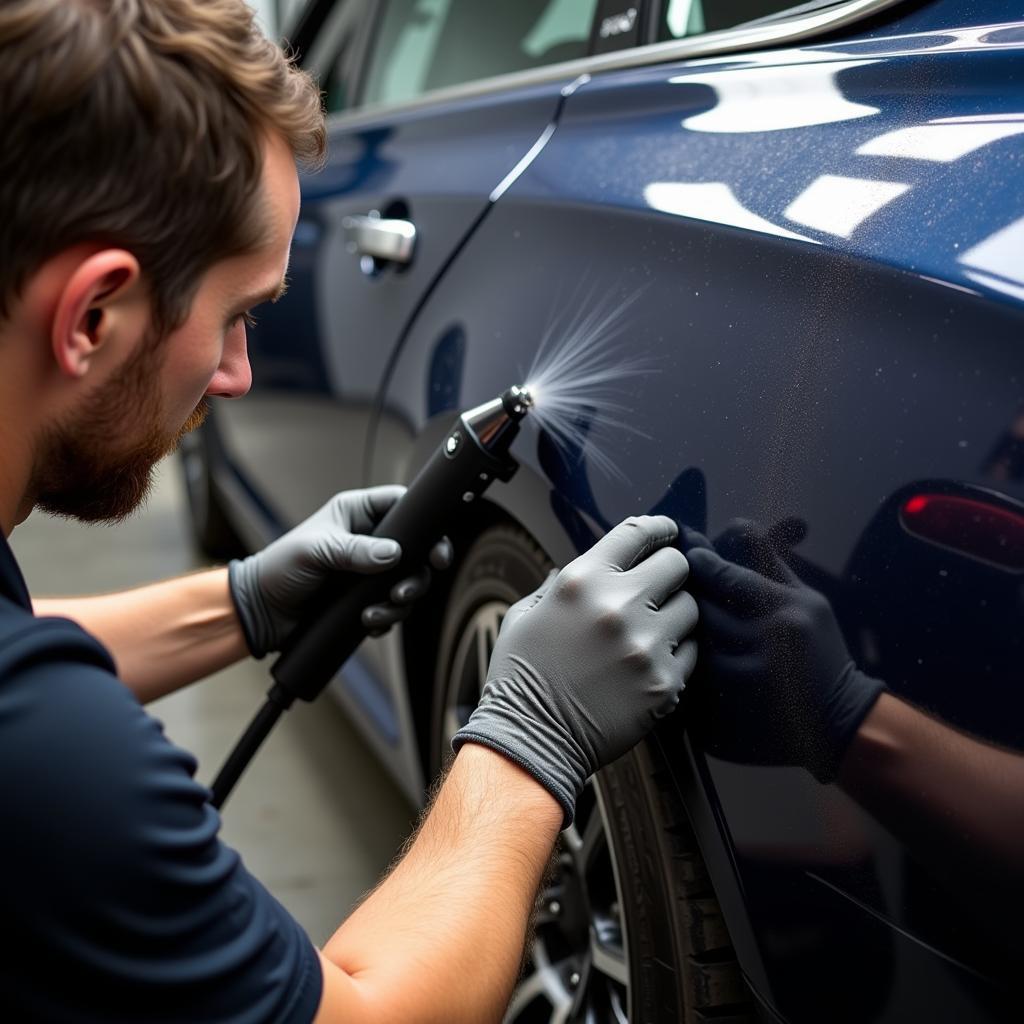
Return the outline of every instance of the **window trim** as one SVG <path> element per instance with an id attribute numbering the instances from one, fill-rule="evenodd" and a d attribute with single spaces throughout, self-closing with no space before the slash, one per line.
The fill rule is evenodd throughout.
<path id="1" fill-rule="evenodd" d="M 327 123 L 330 130 L 353 128 L 389 117 L 451 102 L 485 96 L 493 93 L 561 81 L 571 82 L 583 76 L 686 59 L 738 52 L 805 40 L 865 19 L 898 4 L 903 0 L 849 0 L 826 8 L 770 22 L 761 21 L 684 39 L 652 44 L 472 81 L 426 93 L 416 98 L 398 103 L 373 105 L 330 115 Z"/>

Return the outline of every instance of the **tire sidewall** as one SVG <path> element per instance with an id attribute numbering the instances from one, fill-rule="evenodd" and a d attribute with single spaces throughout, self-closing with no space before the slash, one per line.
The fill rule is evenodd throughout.
<path id="1" fill-rule="evenodd" d="M 448 605 L 443 620 L 435 678 L 431 725 L 431 771 L 435 776 L 449 759 L 451 753 L 443 747 L 443 719 L 449 688 L 451 663 L 461 637 L 476 611 L 489 602 L 503 601 L 511 605 L 540 586 L 554 565 L 541 550 L 521 531 L 513 527 L 497 526 L 490 529 L 474 542 L 463 561 L 453 582 Z"/>

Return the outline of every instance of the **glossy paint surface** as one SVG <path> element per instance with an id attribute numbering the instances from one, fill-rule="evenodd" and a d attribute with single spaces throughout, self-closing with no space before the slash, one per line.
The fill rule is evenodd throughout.
<path id="1" fill-rule="evenodd" d="M 562 121 L 559 141 L 564 143 L 571 124 L 575 140 L 566 164 L 536 182 L 535 197 L 545 199 L 552 182 L 571 177 L 579 199 L 618 207 L 647 209 L 852 254 L 980 292 L 996 293 L 1018 303 L 1024 296 L 1024 271 L 1018 258 L 1024 247 L 1024 196 L 1019 185 L 1024 168 L 1024 120 L 1020 94 L 1003 87 L 1019 71 L 1023 36 L 1019 25 L 952 31 L 941 35 L 839 43 L 745 58 L 732 56 L 678 65 L 676 75 L 661 68 L 608 76 L 580 91 Z M 622 120 L 623 159 L 606 160 L 604 123 Z"/>
<path id="2" fill-rule="evenodd" d="M 484 222 L 419 317 L 389 387 L 388 402 L 427 427 L 423 395 L 439 341 L 458 331 L 468 342 L 454 404 L 474 401 L 521 373 L 548 328 L 565 331 L 594 308 L 630 302 L 617 359 L 649 358 L 655 372 L 623 381 L 617 400 L 630 408 L 629 430 L 601 429 L 599 403 L 591 441 L 615 459 L 625 479 L 602 475 L 589 451 L 556 452 L 542 434 L 521 445 L 531 472 L 495 498 L 538 537 L 560 531 L 575 551 L 624 515 L 658 508 L 713 535 L 739 516 L 769 525 L 795 515 L 809 526 L 797 555 L 806 581 L 829 596 L 858 664 L 943 721 L 1000 745 L 1022 746 L 1022 580 L 1019 573 L 976 559 L 954 524 L 946 545 L 927 544 L 900 526 L 900 503 L 921 490 L 964 494 L 997 508 L 1024 509 L 1019 430 L 1024 398 L 1021 302 L 1024 292 L 1024 94 L 1006 89 L 1024 54 L 1019 28 L 1003 26 L 952 32 L 940 39 L 905 36 L 607 75 L 588 84 L 567 102 L 552 141 Z M 694 760 L 723 843 L 715 881 L 721 892 L 734 877 L 745 919 L 729 921 L 745 967 L 764 999 L 787 1020 L 815 1020 L 844 993 L 830 1020 L 1000 1020 L 1021 893 L 1002 895 L 1006 908 L 987 906 L 992 894 L 969 880 L 986 861 L 963 865 L 964 878 L 937 878 L 915 851 L 835 786 L 822 787 L 801 769 L 750 765 L 705 755 L 697 744 Z M 661 731 L 667 750 L 681 749 L 675 722 Z M 392 452 L 379 449 L 376 474 L 385 476 Z"/>
<path id="3" fill-rule="evenodd" d="M 609 73 L 583 84 L 559 107 L 557 90 L 504 105 L 500 95 L 476 101 L 474 122 L 461 111 L 421 112 L 384 131 L 390 168 L 361 163 L 374 128 L 358 130 L 347 168 L 307 186 L 307 214 L 324 228 L 309 258 L 309 296 L 297 289 L 286 321 L 262 324 L 253 346 L 260 353 L 305 330 L 296 361 L 314 367 L 292 393 L 307 416 L 275 457 L 260 456 L 269 505 L 305 450 L 304 495 L 362 481 L 354 465 L 365 455 L 369 480 L 408 479 L 456 412 L 526 377 L 545 336 L 564 339 L 583 323 L 611 321 L 596 339 L 611 383 L 579 399 L 576 446 L 559 445 L 531 419 L 517 445 L 522 472 L 490 497 L 559 561 L 568 560 L 626 514 L 658 510 L 714 536 L 739 517 L 769 526 L 795 516 L 807 525 L 792 561 L 804 581 L 827 596 L 859 667 L 942 722 L 1018 754 L 1024 747 L 1024 587 L 1013 531 L 1024 515 L 1024 22 L 1011 4 L 934 4 L 896 10 L 844 38 L 796 48 Z M 974 836 L 975 854 L 937 868 L 929 843 L 797 768 L 757 765 L 757 739 L 722 721 L 688 732 L 681 713 L 657 731 L 690 808 L 742 965 L 760 1000 L 784 1020 L 883 1021 L 991 1021 L 1013 1019 L 1024 879 L 995 885 L 987 875 L 990 837 Z M 356 278 L 336 247 L 337 216 L 370 200 L 431 212 L 442 238 L 425 271 Z M 487 197 L 557 112 L 557 127 L 496 202 Z M 365 685 L 385 687 L 395 649 L 372 664 Z M 417 741 L 409 716 L 396 713 L 398 744 L 405 751 Z M 344 467 L 329 454 L 351 422 Z M 950 828 L 970 817 L 950 794 Z M 506 139 L 503 161 L 487 163 L 495 137 Z M 350 325 L 376 331 L 372 347 Z"/>

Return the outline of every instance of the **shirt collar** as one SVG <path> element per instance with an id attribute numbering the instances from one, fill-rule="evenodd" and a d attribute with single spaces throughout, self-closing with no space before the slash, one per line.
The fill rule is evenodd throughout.
<path id="1" fill-rule="evenodd" d="M 22 573 L 6 538 L 0 533 L 0 594 L 9 598 L 28 610 L 33 610 L 30 595 Z"/>

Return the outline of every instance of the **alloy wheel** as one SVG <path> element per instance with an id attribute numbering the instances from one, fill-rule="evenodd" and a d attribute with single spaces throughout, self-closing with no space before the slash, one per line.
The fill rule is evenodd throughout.
<path id="1" fill-rule="evenodd" d="M 506 1024 L 627 1024 L 629 1002 L 629 969 L 627 937 L 622 917 L 619 872 L 610 838 L 601 787 L 591 779 L 580 797 L 574 822 L 560 837 L 553 874 L 538 896 L 528 962 L 505 1017 Z M 500 626 L 509 605 L 506 601 L 494 600 L 480 603 L 467 618 L 457 642 L 447 678 L 443 720 L 444 746 L 466 721 L 478 701 Z"/>

